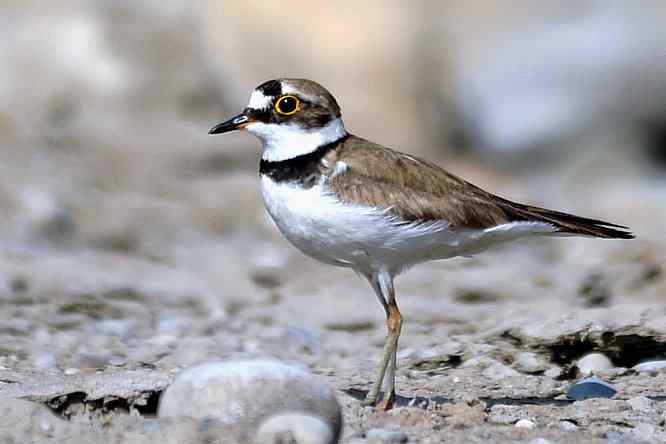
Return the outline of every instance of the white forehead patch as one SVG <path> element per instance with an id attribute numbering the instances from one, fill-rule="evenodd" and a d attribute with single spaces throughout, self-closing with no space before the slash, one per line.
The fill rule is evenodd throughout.
<path id="1" fill-rule="evenodd" d="M 312 102 L 317 102 L 316 97 L 311 95 L 305 94 L 301 91 L 297 89 L 287 82 L 282 82 L 281 85 L 283 94 L 291 94 L 299 96 L 303 98 Z"/>
<path id="2" fill-rule="evenodd" d="M 259 110 L 268 108 L 271 105 L 272 97 L 264 95 L 261 90 L 254 90 L 251 95 L 248 105 L 249 108 Z"/>

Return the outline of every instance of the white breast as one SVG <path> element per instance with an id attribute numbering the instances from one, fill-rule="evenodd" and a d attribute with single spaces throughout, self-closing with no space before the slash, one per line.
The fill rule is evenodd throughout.
<path id="1" fill-rule="evenodd" d="M 544 234 L 554 232 L 553 227 L 547 224 L 522 222 L 507 224 L 483 230 L 450 230 L 447 221 L 425 222 L 405 222 L 383 210 L 375 208 L 341 202 L 326 189 L 326 184 L 321 184 L 305 189 L 291 182 L 275 182 L 262 174 L 261 187 L 267 210 L 285 237 L 304 253 L 326 263 L 351 267 L 363 273 L 369 273 L 381 269 L 397 274 L 409 266 L 432 259 L 441 259 L 475 253 L 491 244 L 531 234 Z"/>

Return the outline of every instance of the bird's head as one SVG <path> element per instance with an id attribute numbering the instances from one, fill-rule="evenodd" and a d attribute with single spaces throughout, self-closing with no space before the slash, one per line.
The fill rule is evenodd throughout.
<path id="1" fill-rule="evenodd" d="M 264 82 L 252 92 L 248 105 L 241 113 L 213 127 L 208 134 L 218 134 L 236 130 L 246 130 L 258 137 L 261 141 L 264 149 L 263 158 L 269 161 L 279 161 L 309 153 L 322 146 L 343 138 L 347 133 L 341 118 L 340 108 L 334 97 L 323 87 L 314 81 L 303 79 L 277 79 Z"/>

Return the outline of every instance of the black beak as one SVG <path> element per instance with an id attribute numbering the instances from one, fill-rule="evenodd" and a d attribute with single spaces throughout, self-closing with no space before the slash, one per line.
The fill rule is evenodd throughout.
<path id="1" fill-rule="evenodd" d="M 248 124 L 254 121 L 248 114 L 247 109 L 245 111 L 231 118 L 224 122 L 220 123 L 216 125 L 210 129 L 208 134 L 212 135 L 215 134 L 219 134 L 237 130 L 242 129 Z"/>

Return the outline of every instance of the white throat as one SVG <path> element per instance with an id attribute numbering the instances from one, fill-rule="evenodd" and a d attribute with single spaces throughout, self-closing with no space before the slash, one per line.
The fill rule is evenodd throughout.
<path id="1" fill-rule="evenodd" d="M 344 137 L 347 133 L 341 118 L 336 118 L 321 128 L 310 130 L 293 125 L 285 124 L 280 125 L 255 122 L 250 124 L 245 127 L 248 131 L 258 137 L 262 143 L 263 149 L 262 159 L 269 161 L 282 161 L 312 152 L 321 146 L 334 142 Z"/>

